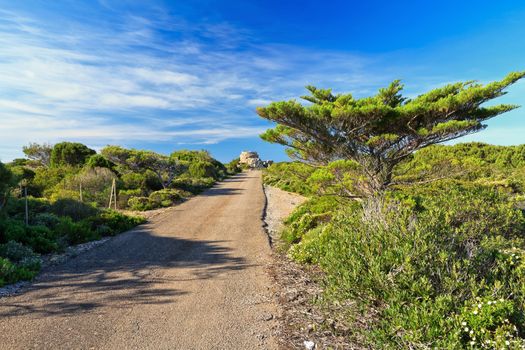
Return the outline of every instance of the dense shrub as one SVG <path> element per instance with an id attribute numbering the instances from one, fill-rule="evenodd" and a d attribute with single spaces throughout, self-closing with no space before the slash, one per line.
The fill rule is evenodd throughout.
<path id="1" fill-rule="evenodd" d="M 113 210 L 107 210 L 103 212 L 98 217 L 99 221 L 100 219 L 99 225 L 103 225 L 108 227 L 112 230 L 112 234 L 116 234 L 132 229 L 132 228 L 145 222 L 146 220 L 142 217 L 125 215 Z"/>
<path id="2" fill-rule="evenodd" d="M 32 182 L 32 186 L 37 189 L 40 196 L 50 197 L 53 193 L 55 191 L 55 187 L 66 177 L 76 173 L 77 169 L 73 167 L 67 166 L 63 166 L 59 167 L 52 167 L 54 168 L 41 167 L 37 168 L 35 172 L 35 176 Z"/>
<path id="3" fill-rule="evenodd" d="M 238 173 L 242 172 L 242 168 L 240 164 L 240 158 L 236 158 L 234 159 L 228 163 L 225 164 L 227 174 L 233 175 Z"/>
<path id="4" fill-rule="evenodd" d="M 80 202 L 77 200 L 65 198 L 57 200 L 51 205 L 50 211 L 55 214 L 59 216 L 67 216 L 75 220 L 81 220 L 94 215 L 97 213 L 97 209 L 90 205 Z"/>
<path id="5" fill-rule="evenodd" d="M 121 180 L 122 188 L 128 190 L 135 189 L 139 189 L 144 195 L 148 192 L 162 189 L 162 185 L 158 179 L 158 177 L 151 171 L 149 170 L 141 173 L 133 172 L 129 172 L 122 174 L 120 180 Z"/>
<path id="6" fill-rule="evenodd" d="M 20 280 L 30 280 L 36 275 L 36 271 L 30 269 L 26 267 L 16 265 L 9 261 L 9 259 L 1 258 L 0 256 L 0 287 L 6 284 L 13 283 Z"/>
<path id="7" fill-rule="evenodd" d="M 264 171 L 263 176 L 264 183 L 269 185 L 274 186 L 286 191 L 298 193 L 307 196 L 311 196 L 314 192 L 308 182 L 309 177 L 314 173 L 315 168 L 299 162 L 288 163 L 282 162 L 284 163 L 275 163 L 271 165 Z"/>
<path id="8" fill-rule="evenodd" d="M 205 177 L 217 179 L 221 177 L 218 171 L 215 166 L 211 162 L 203 161 L 197 161 L 190 164 L 188 169 L 188 173 L 191 177 L 198 178 L 205 178 Z"/>
<path id="9" fill-rule="evenodd" d="M 164 189 L 157 191 L 153 192 L 147 197 L 130 197 L 127 202 L 128 207 L 133 210 L 141 211 L 154 209 L 164 207 L 168 207 L 174 204 L 180 202 L 184 198 L 192 195 L 189 192 L 176 189 Z"/>
<path id="10" fill-rule="evenodd" d="M 60 221 L 59 217 L 57 215 L 50 213 L 39 213 L 34 216 L 34 218 L 32 222 L 34 225 L 44 226 L 53 229 Z"/>
<path id="11" fill-rule="evenodd" d="M 355 202 L 344 201 L 333 196 L 324 196 L 320 197 L 313 197 L 298 207 L 285 221 L 285 229 L 282 233 L 282 237 L 285 243 L 289 244 L 298 243 L 307 231 L 313 229 L 319 225 L 329 222 L 332 217 L 337 211 L 337 209 L 341 207 L 345 204 L 349 205 L 353 205 Z"/>
<path id="12" fill-rule="evenodd" d="M 514 348 L 524 344 L 519 337 L 524 331 L 525 289 L 525 269 L 524 220 L 522 212 L 514 207 L 507 195 L 482 187 L 465 188 L 458 186 L 436 195 L 421 198 L 419 207 L 402 205 L 395 201 L 374 199 L 366 200 L 361 209 L 339 210 L 331 222 L 306 231 L 299 243 L 291 248 L 290 255 L 300 261 L 318 263 L 326 273 L 326 297 L 330 300 L 350 300 L 358 302 L 363 313 L 350 315 L 349 322 L 355 319 L 366 320 L 368 327 L 355 327 L 356 331 L 364 333 L 373 348 L 441 348 L 453 349 L 491 344 L 489 348 L 498 348 L 507 342 Z M 305 216 L 296 215 L 295 222 Z"/>
<path id="13" fill-rule="evenodd" d="M 66 199 L 71 199 L 80 200 L 80 188 L 82 188 L 82 202 L 91 203 L 99 207 L 103 207 L 107 205 L 109 200 L 112 183 L 117 177 L 110 169 L 98 167 L 86 167 L 79 172 L 68 176 L 55 186 L 55 190 L 51 196 L 51 200 Z"/>
<path id="14" fill-rule="evenodd" d="M 18 266 L 26 268 L 33 271 L 38 271 L 40 268 L 41 261 L 38 255 L 34 253 L 32 249 L 17 242 L 13 241 L 9 241 L 8 243 L 0 245 L 0 256 L 8 259 L 13 262 Z"/>
<path id="15" fill-rule="evenodd" d="M 16 219 L 23 220 L 25 216 L 25 199 L 21 198 L 11 198 L 8 203 L 5 210 L 7 215 L 11 218 Z M 50 206 L 49 202 L 45 199 L 40 198 L 28 197 L 28 208 L 30 216 L 30 222 L 32 221 L 32 217 L 40 213 L 44 213 L 50 210 Z"/>
<path id="16" fill-rule="evenodd" d="M 127 204 L 131 210 L 141 211 L 154 209 L 152 206 L 148 197 L 130 197 Z"/>
<path id="17" fill-rule="evenodd" d="M 15 241 L 31 247 L 35 252 L 42 253 L 47 253 L 55 251 L 59 249 L 58 245 L 55 241 L 56 237 L 53 231 L 44 226 L 25 226 L 22 222 L 15 220 L 6 220 L 1 222 L 0 229 L 0 235 L 1 239 L 0 243 L 6 243 L 10 241 Z"/>
<path id="18" fill-rule="evenodd" d="M 176 203 L 181 201 L 182 197 L 181 195 L 181 191 L 174 189 L 165 189 L 153 192 L 149 196 L 149 201 L 152 207 L 155 208 L 164 207 L 168 207 Z"/>
<path id="19" fill-rule="evenodd" d="M 181 178 L 173 181 L 173 187 L 177 189 L 189 192 L 193 194 L 197 194 L 212 186 L 216 181 L 212 178 L 200 178 L 196 179 L 192 178 Z"/>
<path id="20" fill-rule="evenodd" d="M 88 222 L 84 221 L 77 222 L 73 221 L 70 217 L 61 217 L 60 222 L 55 228 L 55 232 L 60 236 L 66 237 L 70 244 L 77 244 L 82 243 L 100 238 L 96 231 L 92 230 Z"/>

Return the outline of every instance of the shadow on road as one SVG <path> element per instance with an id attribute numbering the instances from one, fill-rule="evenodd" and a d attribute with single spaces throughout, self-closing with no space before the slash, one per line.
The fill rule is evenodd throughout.
<path id="1" fill-rule="evenodd" d="M 65 316 L 85 312 L 93 312 L 102 307 L 129 308 L 136 304 L 166 304 L 176 302 L 177 297 L 188 293 L 180 289 L 172 288 L 174 280 L 179 284 L 190 280 L 210 278 L 219 274 L 249 267 L 243 258 L 231 256 L 231 250 L 223 245 L 225 241 L 200 241 L 153 235 L 151 231 L 152 227 L 147 223 L 134 230 L 116 237 L 105 244 L 81 255 L 61 265 L 49 268 L 39 277 L 37 281 L 17 296 L 0 299 L 0 317 L 14 317 L 30 314 L 34 316 Z"/>

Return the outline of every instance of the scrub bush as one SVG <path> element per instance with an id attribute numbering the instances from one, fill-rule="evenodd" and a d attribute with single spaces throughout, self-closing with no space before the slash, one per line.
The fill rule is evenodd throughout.
<path id="1" fill-rule="evenodd" d="M 70 244 L 77 244 L 101 238 L 96 232 L 92 230 L 89 224 L 85 221 L 75 222 L 69 217 L 61 217 L 60 222 L 55 228 L 55 232 L 60 236 L 66 237 Z"/>
<path id="2" fill-rule="evenodd" d="M 67 216 L 71 218 L 76 221 L 81 220 L 94 215 L 97 213 L 97 209 L 92 206 L 78 201 L 73 199 L 59 199 L 52 204 L 50 210 L 54 214 L 61 216 Z"/>
<path id="3" fill-rule="evenodd" d="M 420 198 L 421 207 L 417 208 L 401 204 L 397 201 L 372 198 L 364 202 L 361 208 L 340 209 L 329 223 L 315 226 L 302 235 L 301 241 L 290 249 L 290 256 L 299 261 L 318 263 L 326 274 L 325 296 L 328 302 L 357 301 L 362 312 L 351 314 L 347 320 L 365 319 L 369 323 L 367 327 L 355 327 L 356 331 L 362 333 L 373 348 L 426 348 L 453 349 L 490 344 L 489 349 L 510 342 L 507 347 L 523 345 L 520 335 L 524 334 L 525 286 L 524 237 L 524 220 L 522 212 L 516 208 L 507 195 L 489 188 L 479 187 L 465 189 L 459 186 L 438 195 Z M 298 224 L 305 216 L 296 214 L 288 225 Z"/>
<path id="4" fill-rule="evenodd" d="M 149 195 L 149 201 L 152 207 L 155 208 L 164 207 L 168 207 L 176 203 L 181 201 L 182 197 L 179 190 L 172 189 L 166 189 L 153 192 Z"/>

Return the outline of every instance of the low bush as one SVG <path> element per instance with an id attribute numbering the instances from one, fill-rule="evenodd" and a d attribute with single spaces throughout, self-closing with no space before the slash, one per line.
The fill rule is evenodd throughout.
<path id="1" fill-rule="evenodd" d="M 338 209 L 345 205 L 356 205 L 356 202 L 345 201 L 333 196 L 322 196 L 320 197 L 313 197 L 298 207 L 285 221 L 286 226 L 282 234 L 283 242 L 289 244 L 298 243 L 307 231 L 313 229 L 319 225 L 329 222 L 332 216 L 336 213 Z"/>
<path id="2" fill-rule="evenodd" d="M 9 241 L 9 242 L 0 246 L 0 257 L 8 259 L 12 262 L 15 263 L 18 270 L 23 269 L 27 271 L 32 272 L 31 276 L 26 276 L 31 279 L 40 269 L 41 265 L 41 260 L 38 254 L 35 254 L 31 248 L 25 246 L 18 242 L 13 241 Z"/>
<path id="3" fill-rule="evenodd" d="M 8 258 L 0 257 L 0 287 L 12 283 L 22 280 L 29 280 L 33 279 L 38 272 L 40 268 L 40 259 L 31 257 L 21 260 L 19 264 L 16 264 L 10 261 Z"/>
<path id="4" fill-rule="evenodd" d="M 26 267 L 16 265 L 9 261 L 9 259 L 1 258 L 0 256 L 0 287 L 2 286 L 22 280 L 30 280 L 36 275 L 37 271 L 32 270 Z"/>
<path id="5" fill-rule="evenodd" d="M 153 209 L 153 206 L 152 206 L 148 197 L 130 197 L 127 203 L 128 207 L 132 210 L 141 211 L 149 210 Z"/>
<path id="6" fill-rule="evenodd" d="M 77 244 L 82 243 L 100 238 L 96 231 L 92 230 L 90 224 L 86 221 L 75 222 L 69 217 L 61 217 L 59 224 L 55 227 L 55 231 L 57 235 L 68 238 L 67 239 L 70 244 Z"/>
<path id="7" fill-rule="evenodd" d="M 66 216 L 71 218 L 77 221 L 87 218 L 96 214 L 98 210 L 92 206 L 78 201 L 73 199 L 59 199 L 52 204 L 50 210 L 54 214 L 61 216 Z"/>
<path id="8" fill-rule="evenodd" d="M 182 178 L 176 179 L 173 183 L 173 187 L 177 189 L 189 192 L 193 194 L 198 194 L 208 188 L 212 187 L 215 183 L 215 179 L 208 177 L 203 178 Z"/>
<path id="9" fill-rule="evenodd" d="M 163 190 L 152 192 L 149 196 L 149 201 L 153 208 L 168 207 L 176 203 L 181 201 L 182 197 L 179 190 L 173 189 L 163 189 Z"/>
<path id="10" fill-rule="evenodd" d="M 316 226 L 303 234 L 300 242 L 291 248 L 290 255 L 298 261 L 318 263 L 326 274 L 325 296 L 327 300 L 339 303 L 343 300 L 351 300 L 361 305 L 361 312 L 350 315 L 348 322 L 359 318 L 359 323 L 367 323 L 366 327 L 353 327 L 357 332 L 361 332 L 373 348 L 393 349 L 404 348 L 427 348 L 454 349 L 471 347 L 478 348 L 518 348 L 525 345 L 521 338 L 524 333 L 525 305 L 525 261 L 524 220 L 522 212 L 516 208 L 507 195 L 484 187 L 463 188 L 458 186 L 438 195 L 420 198 L 420 207 L 403 205 L 396 201 L 371 199 L 362 204 L 361 208 L 339 210 L 330 223 Z M 304 215 L 297 215 L 288 225 L 301 221 Z"/>
<path id="11" fill-rule="evenodd" d="M 284 162 L 282 163 L 275 163 L 271 165 L 264 171 L 263 176 L 264 183 L 281 189 L 290 192 L 298 193 L 307 196 L 313 195 L 312 187 L 308 184 L 308 180 L 317 168 L 302 163 L 296 162 L 288 163 Z"/>
<path id="12" fill-rule="evenodd" d="M 44 226 L 53 229 L 60 221 L 59 217 L 57 215 L 50 213 L 40 213 L 36 214 L 33 220 L 34 225 Z"/>
<path id="13" fill-rule="evenodd" d="M 111 234 L 113 235 L 132 229 L 132 228 L 145 222 L 146 221 L 143 217 L 135 216 L 125 215 L 113 210 L 105 210 L 98 216 L 94 218 L 92 222 L 97 226 L 100 230 L 107 230 L 104 228 L 101 229 L 99 228 L 104 226 L 107 227 L 111 230 Z"/>

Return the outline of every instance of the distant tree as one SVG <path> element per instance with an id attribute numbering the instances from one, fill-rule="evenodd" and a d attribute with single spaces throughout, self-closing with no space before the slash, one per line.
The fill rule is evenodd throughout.
<path id="1" fill-rule="evenodd" d="M 53 149 L 52 145 L 45 143 L 41 144 L 35 143 L 31 143 L 28 145 L 23 147 L 23 151 L 26 157 L 38 165 L 49 167 L 51 162 L 51 154 Z"/>
<path id="2" fill-rule="evenodd" d="M 350 94 L 333 95 L 331 91 L 308 86 L 311 95 L 302 97 L 312 105 L 304 106 L 294 100 L 271 103 L 268 107 L 257 107 L 257 112 L 261 117 L 278 123 L 276 127 L 268 130 L 261 136 L 264 140 L 289 147 L 288 152 L 293 158 L 315 164 L 325 164 L 337 160 L 350 160 L 355 161 L 366 181 L 360 181 L 357 189 L 358 195 L 365 196 L 382 192 L 393 184 L 393 176 L 395 167 L 416 151 L 430 145 L 452 140 L 482 130 L 487 126 L 482 123 L 498 115 L 519 107 L 505 104 L 482 107 L 482 104 L 505 94 L 504 89 L 525 76 L 525 72 L 510 73 L 504 80 L 484 85 L 472 81 L 460 82 L 435 89 L 412 99 L 407 99 L 400 94 L 404 86 L 397 80 L 374 96 L 356 99 Z"/>
<path id="3" fill-rule="evenodd" d="M 159 154 L 151 151 L 146 151 L 131 149 L 127 149 L 117 146 L 108 146 L 101 150 L 102 155 L 114 163 L 136 172 L 142 172 L 149 170 L 155 173 L 163 187 L 164 188 L 169 188 L 176 176 L 182 173 L 184 168 L 177 159 Z"/>
<path id="4" fill-rule="evenodd" d="M 99 154 L 94 154 L 87 159 L 86 164 L 89 168 L 97 168 L 95 167 L 112 169 L 114 168 L 115 164 L 104 157 L 103 155 Z"/>
<path id="5" fill-rule="evenodd" d="M 67 165 L 72 166 L 81 166 L 85 164 L 87 158 L 97 153 L 95 151 L 80 143 L 66 142 L 61 142 L 54 146 L 51 153 L 50 164 L 54 167 Z"/>

